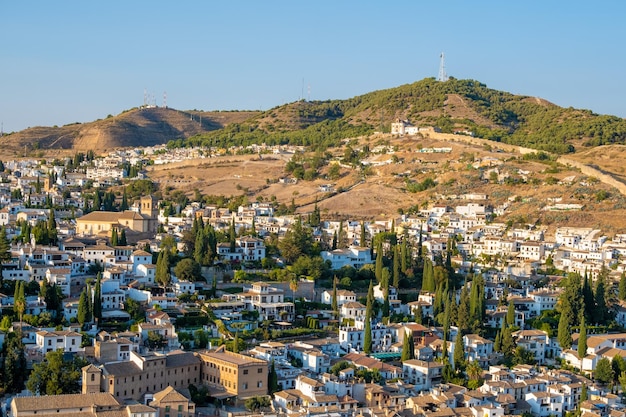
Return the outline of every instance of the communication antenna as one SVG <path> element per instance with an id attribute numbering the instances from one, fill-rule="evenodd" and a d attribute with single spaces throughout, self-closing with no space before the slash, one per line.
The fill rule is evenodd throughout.
<path id="1" fill-rule="evenodd" d="M 305 86 L 304 81 L 304 76 L 302 79 L 301 94 L 300 99 L 303 100 L 304 100 L 304 84 Z"/>
<path id="2" fill-rule="evenodd" d="M 146 107 L 147 105 L 147 90 L 148 89 L 144 88 L 144 92 L 143 107 Z"/>
<path id="3" fill-rule="evenodd" d="M 448 77 L 445 70 L 445 62 L 444 53 L 442 52 L 440 56 L 440 64 L 438 77 L 437 81 L 443 82 L 448 81 Z"/>
<path id="4" fill-rule="evenodd" d="M 3 137 L 3 122 L 0 122 L 0 137 Z"/>
<path id="5" fill-rule="evenodd" d="M 307 89 L 307 101 L 311 101 L 310 100 L 311 87 L 310 84 L 308 84 Z"/>
<path id="6" fill-rule="evenodd" d="M 167 95 L 166 91 L 164 91 L 163 96 L 163 107 L 166 108 L 167 108 Z"/>

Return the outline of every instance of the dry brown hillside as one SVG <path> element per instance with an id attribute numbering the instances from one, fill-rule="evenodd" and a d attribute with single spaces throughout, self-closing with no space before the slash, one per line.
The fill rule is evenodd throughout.
<path id="1" fill-rule="evenodd" d="M 254 115 L 258 112 L 204 112 L 192 111 L 188 112 L 165 108 L 146 108 L 144 109 L 133 109 L 114 116 L 92 122 L 71 124 L 60 127 L 39 127 L 31 128 L 2 137 L 0 143 L 4 154 L 20 155 L 39 149 L 52 149 L 71 150 L 72 152 L 93 150 L 98 152 L 123 147 L 151 146 L 166 143 L 171 140 L 186 138 L 200 133 L 222 128 L 230 123 L 241 122 Z"/>

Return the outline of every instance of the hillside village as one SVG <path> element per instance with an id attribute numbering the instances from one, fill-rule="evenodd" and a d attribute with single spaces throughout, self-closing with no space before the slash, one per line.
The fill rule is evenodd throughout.
<path id="1" fill-rule="evenodd" d="M 506 415 L 626 417 L 620 384 L 626 385 L 626 234 L 605 235 L 602 230 L 561 225 L 552 233 L 538 225 L 517 226 L 497 221 L 509 204 L 494 205 L 487 194 L 444 195 L 446 204 L 428 205 L 411 214 L 399 214 L 379 221 L 323 220 L 317 208 L 305 215 L 281 213 L 273 202 L 258 201 L 235 207 L 187 201 L 182 205 L 144 194 L 133 198 L 96 193 L 94 199 L 86 198 L 82 189 L 106 190 L 123 182 L 150 179 L 144 166 L 212 156 L 208 150 L 154 148 L 116 151 L 103 158 L 90 157 L 61 161 L 22 160 L 5 162 L 0 187 L 0 252 L 3 292 L 0 296 L 5 382 L 10 371 L 11 352 L 22 352 L 25 367 L 33 372 L 50 355 L 61 350 L 64 361 L 83 360 L 74 391 L 47 396 L 45 380 L 36 393 L 22 387 L 5 389 L 4 411 L 13 416 L 72 415 L 165 417 L 210 415 L 319 416 L 348 417 L 360 416 L 497 417 Z M 293 154 L 298 149 L 278 146 L 249 149 L 253 153 Z M 556 202 L 546 210 L 579 210 Z M 448 152 L 446 148 L 427 149 L 423 152 Z"/>

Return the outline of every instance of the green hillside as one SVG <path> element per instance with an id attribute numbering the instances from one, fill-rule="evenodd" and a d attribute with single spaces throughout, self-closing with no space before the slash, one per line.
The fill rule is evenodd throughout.
<path id="1" fill-rule="evenodd" d="M 446 82 L 439 82 L 430 77 L 415 83 L 373 92 L 345 100 L 318 101 L 310 102 L 300 101 L 271 109 L 240 123 L 234 123 L 222 129 L 194 136 L 184 141 L 178 141 L 175 145 L 200 145 L 226 147 L 230 145 L 247 145 L 253 143 L 282 144 L 286 143 L 309 146 L 319 149 L 338 145 L 342 139 L 368 134 L 377 131 L 388 132 L 392 121 L 396 119 L 407 119 L 417 125 L 436 126 L 449 133 L 458 130 L 470 130 L 478 137 L 559 153 L 568 153 L 576 151 L 573 143 L 591 146 L 626 142 L 626 120 L 614 116 L 598 115 L 590 111 L 560 107 L 538 98 L 516 95 L 492 89 L 477 81 L 452 79 Z"/>

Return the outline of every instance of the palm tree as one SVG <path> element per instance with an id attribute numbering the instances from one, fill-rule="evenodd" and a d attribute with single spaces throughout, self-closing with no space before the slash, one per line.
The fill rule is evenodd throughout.
<path id="1" fill-rule="evenodd" d="M 472 383 L 471 389 L 477 389 L 480 379 L 483 370 L 477 361 L 470 361 L 466 367 L 465 371 L 469 380 L 468 386 L 469 388 L 469 383 Z"/>
<path id="2" fill-rule="evenodd" d="M 292 291 L 292 299 L 295 303 L 295 292 L 298 288 L 299 281 L 297 275 L 293 273 L 290 273 L 289 287 Z"/>

